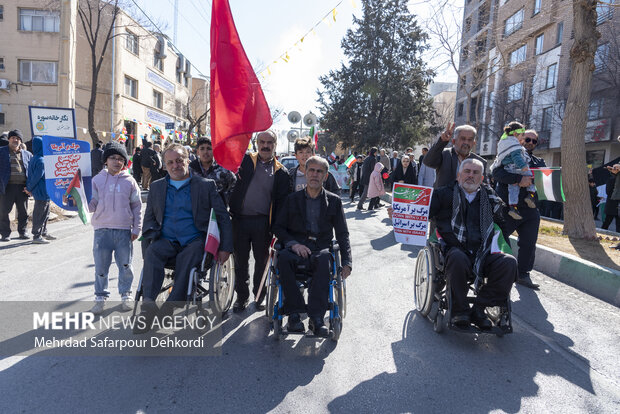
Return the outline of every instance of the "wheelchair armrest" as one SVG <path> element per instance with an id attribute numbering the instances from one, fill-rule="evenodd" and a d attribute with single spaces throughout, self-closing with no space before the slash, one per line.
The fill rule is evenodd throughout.
<path id="1" fill-rule="evenodd" d="M 333 253 L 335 253 L 339 251 L 339 245 L 337 241 L 336 240 L 332 240 L 330 250 Z"/>

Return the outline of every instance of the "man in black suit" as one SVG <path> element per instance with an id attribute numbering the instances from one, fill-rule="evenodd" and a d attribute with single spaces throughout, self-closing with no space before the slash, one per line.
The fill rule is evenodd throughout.
<path id="1" fill-rule="evenodd" d="M 309 326 L 315 335 L 324 337 L 329 334 L 323 320 L 328 307 L 331 255 L 329 251 L 334 232 L 340 248 L 343 279 L 350 275 L 352 267 L 348 228 L 340 197 L 323 189 L 323 183 L 327 177 L 328 167 L 327 161 L 314 155 L 306 161 L 306 173 L 307 187 L 288 196 L 276 220 L 274 231 L 280 241 L 286 248 L 279 252 L 278 264 L 284 296 L 285 313 L 289 315 L 288 320 L 288 330 L 292 332 L 304 332 L 304 327 L 299 314 L 306 312 L 303 296 L 297 286 L 295 275 L 295 270 L 298 264 L 305 263 L 312 272 L 312 282 L 309 290 L 307 312 L 309 319 Z"/>
<path id="2" fill-rule="evenodd" d="M 94 178 L 103 168 L 103 155 L 102 142 L 98 140 L 93 151 L 92 149 L 90 154 L 91 160 L 91 174 Z"/>
<path id="3" fill-rule="evenodd" d="M 144 298 L 143 311 L 141 315 L 146 323 L 134 326 L 134 333 L 143 333 L 148 331 L 157 312 L 157 307 L 154 301 L 159 293 L 164 279 L 164 266 L 170 260 L 175 259 L 175 275 L 174 286 L 165 304 L 161 310 L 161 316 L 170 315 L 173 310 L 173 302 L 185 301 L 188 287 L 190 270 L 200 265 L 202 260 L 212 207 L 215 212 L 220 235 L 220 241 L 217 259 L 220 263 L 226 262 L 233 249 L 232 227 L 229 215 L 213 181 L 196 175 L 191 175 L 189 171 L 189 154 L 181 144 L 172 144 L 164 152 L 164 162 L 169 176 L 151 183 L 143 224 L 143 238 L 151 243 L 145 253 L 142 283 Z"/>

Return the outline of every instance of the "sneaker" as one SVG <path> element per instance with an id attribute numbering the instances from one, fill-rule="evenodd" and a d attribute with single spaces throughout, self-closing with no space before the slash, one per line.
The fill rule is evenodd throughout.
<path id="1" fill-rule="evenodd" d="M 292 314 L 288 316 L 287 329 L 288 332 L 296 332 L 300 333 L 305 331 L 304 325 L 298 313 L 292 313 Z"/>
<path id="2" fill-rule="evenodd" d="M 123 295 L 121 299 L 122 300 L 121 305 L 122 312 L 123 311 L 129 311 L 133 310 L 134 306 L 134 301 L 131 295 Z"/>
<path id="3" fill-rule="evenodd" d="M 29 237 L 25 234 L 20 234 L 17 238 L 17 239 L 22 240 L 29 240 Z"/>
<path id="4" fill-rule="evenodd" d="M 525 198 L 524 201 L 526 205 L 530 208 L 537 208 L 535 201 L 534 193 L 532 192 L 528 192 L 528 194 Z"/>
<path id="5" fill-rule="evenodd" d="M 104 313 L 103 312 L 105 305 L 105 299 L 96 298 L 94 306 L 88 311 L 96 315 L 100 315 L 98 314 Z"/>
<path id="6" fill-rule="evenodd" d="M 7 236 L 2 236 L 0 239 L 0 241 L 5 242 L 9 242 L 10 240 L 11 239 Z"/>
<path id="7" fill-rule="evenodd" d="M 508 215 L 515 220 L 522 220 L 523 218 L 519 213 L 519 212 L 516 206 L 514 205 L 513 205 L 509 207 Z"/>
<path id="8" fill-rule="evenodd" d="M 57 240 L 57 237 L 54 236 L 50 234 L 43 234 L 42 237 L 46 240 Z"/>
<path id="9" fill-rule="evenodd" d="M 50 242 L 44 239 L 40 236 L 38 237 L 33 238 L 32 244 L 49 244 Z"/>

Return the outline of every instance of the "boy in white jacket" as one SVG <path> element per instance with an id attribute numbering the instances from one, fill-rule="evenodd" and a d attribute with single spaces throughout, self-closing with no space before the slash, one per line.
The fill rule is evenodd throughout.
<path id="1" fill-rule="evenodd" d="M 132 260 L 133 256 L 133 241 L 137 239 L 141 230 L 141 205 L 140 190 L 137 183 L 127 170 L 128 156 L 124 146 L 117 142 L 111 142 L 104 147 L 103 162 L 107 168 L 103 170 L 92 179 L 92 198 L 89 204 L 89 209 L 92 214 L 92 224 L 95 230 L 93 248 L 93 253 L 95 264 L 95 305 L 90 311 L 95 314 L 102 314 L 105 304 L 105 300 L 109 297 L 108 286 L 108 275 L 113 253 L 119 271 L 118 282 L 118 288 L 122 303 L 122 310 L 127 311 L 133 309 L 133 299 L 131 295 L 131 287 L 133 280 Z"/>

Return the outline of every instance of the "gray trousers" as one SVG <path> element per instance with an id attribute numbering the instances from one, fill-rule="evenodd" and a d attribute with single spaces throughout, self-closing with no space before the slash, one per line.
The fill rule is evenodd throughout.
<path id="1" fill-rule="evenodd" d="M 357 208 L 359 209 L 363 208 L 363 205 L 366 200 L 368 191 L 369 185 L 363 185 L 363 192 L 358 203 Z"/>
<path id="2" fill-rule="evenodd" d="M 47 223 L 49 218 L 50 208 L 50 200 L 35 200 L 34 207 L 32 215 L 32 234 L 34 238 L 37 238 L 47 234 Z"/>

